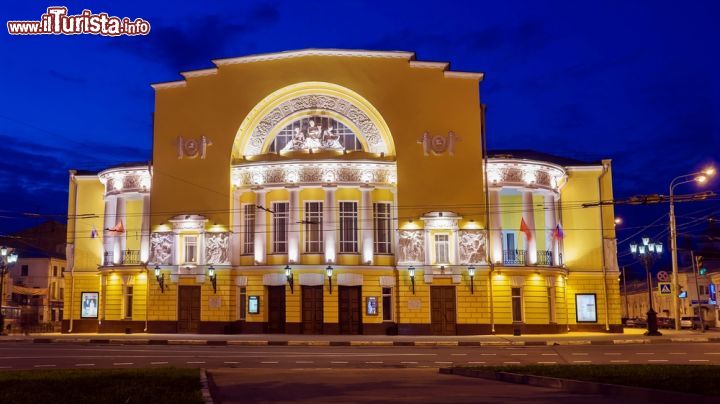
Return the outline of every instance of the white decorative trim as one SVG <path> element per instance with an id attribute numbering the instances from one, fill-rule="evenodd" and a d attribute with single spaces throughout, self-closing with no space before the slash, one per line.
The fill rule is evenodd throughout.
<path id="1" fill-rule="evenodd" d="M 324 285 L 325 277 L 321 274 L 308 273 L 299 274 L 299 284 L 306 286 L 320 286 Z"/>
<path id="2" fill-rule="evenodd" d="M 601 165 L 589 165 L 587 166 L 566 166 L 565 169 L 570 172 L 571 171 L 598 171 L 603 169 L 604 167 Z"/>
<path id="3" fill-rule="evenodd" d="M 525 277 L 523 276 L 511 276 L 510 279 L 510 283 L 511 287 L 523 287 L 525 282 Z"/>
<path id="4" fill-rule="evenodd" d="M 456 230 L 459 228 L 458 221 L 462 219 L 462 217 L 453 212 L 429 212 L 420 218 L 424 223 L 424 227 L 426 230 L 433 229 Z"/>
<path id="5" fill-rule="evenodd" d="M 424 274 L 423 279 L 424 283 L 427 284 L 432 284 L 433 280 L 433 275 L 431 274 Z"/>
<path id="6" fill-rule="evenodd" d="M 326 185 L 330 183 L 338 185 L 367 186 L 395 186 L 397 179 L 396 166 L 394 162 L 383 162 L 327 160 L 320 162 L 304 161 L 270 162 L 249 163 L 233 166 L 231 170 L 232 184 L 236 187 L 246 188 L 260 186 L 267 187 L 282 186 Z"/>
<path id="7" fill-rule="evenodd" d="M 235 279 L 235 285 L 238 286 L 242 287 L 246 287 L 248 282 L 248 277 L 246 276 L 236 276 Z"/>
<path id="8" fill-rule="evenodd" d="M 152 179 L 150 166 L 145 165 L 128 167 L 116 167 L 107 169 L 98 173 L 97 177 L 105 187 L 105 196 L 110 195 L 116 195 L 132 193 L 148 193 L 151 187 Z"/>
<path id="9" fill-rule="evenodd" d="M 199 215 L 178 215 L 169 220 L 172 225 L 174 231 L 183 230 L 204 230 L 205 223 L 209 220 L 203 216 Z M 198 251 L 200 252 L 200 245 L 198 242 Z"/>
<path id="10" fill-rule="evenodd" d="M 469 72 L 451 71 L 444 71 L 444 77 L 447 78 L 471 79 L 475 80 L 482 81 L 484 77 L 484 73 Z"/>
<path id="11" fill-rule="evenodd" d="M 245 56 L 225 59 L 215 59 L 211 61 L 217 66 L 245 63 L 260 62 L 309 56 L 324 56 L 347 57 L 384 58 L 397 58 L 411 60 L 414 56 L 414 52 L 390 51 L 345 50 L 337 49 L 306 49 L 302 50 L 298 50 Z"/>
<path id="12" fill-rule="evenodd" d="M 217 74 L 218 70 L 217 68 L 209 68 L 207 69 L 196 70 L 184 72 L 179 73 L 181 74 L 185 79 L 199 77 L 215 75 Z"/>
<path id="13" fill-rule="evenodd" d="M 287 279 L 284 273 L 272 273 L 268 274 L 263 274 L 263 285 L 268 286 L 282 286 L 286 284 Z"/>
<path id="14" fill-rule="evenodd" d="M 562 187 L 566 172 L 563 167 L 552 163 L 538 161 L 507 158 L 490 158 L 488 162 L 487 175 L 490 188 L 506 186 L 512 186 L 542 188 L 556 192 Z"/>
<path id="15" fill-rule="evenodd" d="M 443 62 L 421 61 L 412 60 L 408 63 L 411 68 L 430 69 L 446 70 L 449 66 L 449 62 Z"/>
<path id="16" fill-rule="evenodd" d="M 337 275 L 337 284 L 340 286 L 363 286 L 363 274 L 346 273 L 342 273 Z"/>
<path id="17" fill-rule="evenodd" d="M 156 90 L 159 90 L 173 88 L 186 87 L 187 82 L 184 80 L 179 80 L 177 81 L 167 82 L 157 83 L 151 84 L 151 87 Z"/>
<path id="18" fill-rule="evenodd" d="M 394 287 L 395 285 L 395 277 L 393 276 L 380 276 L 379 278 L 379 282 L 381 287 Z"/>

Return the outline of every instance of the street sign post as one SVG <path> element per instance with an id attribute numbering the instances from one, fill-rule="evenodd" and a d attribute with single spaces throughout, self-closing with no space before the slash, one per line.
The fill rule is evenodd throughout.
<path id="1" fill-rule="evenodd" d="M 658 285 L 659 291 L 661 295 L 671 295 L 672 293 L 671 283 L 669 282 L 659 282 Z"/>
<path id="2" fill-rule="evenodd" d="M 670 278 L 668 272 L 664 271 L 659 271 L 656 276 L 659 282 L 667 282 L 669 279 Z"/>

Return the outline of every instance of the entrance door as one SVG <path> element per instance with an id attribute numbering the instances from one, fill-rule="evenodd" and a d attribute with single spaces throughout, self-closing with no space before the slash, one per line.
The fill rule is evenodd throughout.
<path id="1" fill-rule="evenodd" d="M 267 333 L 285 333 L 285 286 L 268 286 L 268 314 Z"/>
<path id="2" fill-rule="evenodd" d="M 201 290 L 200 286 L 179 286 L 178 295 L 178 333 L 197 333 L 200 320 L 200 312 Z"/>
<path id="3" fill-rule="evenodd" d="M 323 286 L 302 286 L 302 332 L 306 334 L 322 334 L 323 330 Z"/>
<path id="4" fill-rule="evenodd" d="M 344 286 L 339 286 L 338 289 L 339 305 L 339 328 L 340 334 L 361 334 L 361 313 L 362 308 L 361 299 L 361 287 L 359 286 L 348 287 Z"/>
<path id="5" fill-rule="evenodd" d="M 456 335 L 456 310 L 455 287 L 451 286 L 433 286 L 431 289 L 431 330 L 433 335 Z"/>

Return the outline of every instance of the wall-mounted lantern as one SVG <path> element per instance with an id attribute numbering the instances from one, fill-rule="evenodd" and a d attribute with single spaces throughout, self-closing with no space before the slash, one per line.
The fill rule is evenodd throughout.
<path id="1" fill-rule="evenodd" d="M 294 293 L 294 282 L 293 278 L 292 269 L 289 265 L 286 265 L 285 270 L 285 275 L 288 283 L 291 289 L 291 293 Z"/>
<path id="2" fill-rule="evenodd" d="M 412 293 L 415 294 L 415 268 L 412 266 L 411 265 L 408 269 L 409 276 L 411 281 L 412 289 Z"/>
<path id="3" fill-rule="evenodd" d="M 211 264 L 208 269 L 208 277 L 209 277 L 212 284 L 213 290 L 215 294 L 217 290 L 216 288 L 216 284 L 217 278 L 215 269 Z"/>
<path id="4" fill-rule="evenodd" d="M 471 294 L 474 294 L 474 282 L 475 270 L 476 270 L 474 266 L 470 266 L 469 268 L 468 266 L 468 274 L 470 278 L 470 284 Z"/>
<path id="5" fill-rule="evenodd" d="M 161 293 L 164 293 L 165 282 L 164 279 L 164 275 L 161 271 L 161 268 L 157 264 L 154 269 L 154 274 L 157 281 L 161 290 Z"/>
<path id="6" fill-rule="evenodd" d="M 329 293 L 332 294 L 332 283 L 333 267 L 330 265 L 328 265 L 326 269 L 326 274 L 328 278 L 329 286 Z"/>

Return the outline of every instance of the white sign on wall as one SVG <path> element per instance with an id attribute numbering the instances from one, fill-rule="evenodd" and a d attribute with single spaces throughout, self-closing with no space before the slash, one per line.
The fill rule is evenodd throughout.
<path id="1" fill-rule="evenodd" d="M 593 292 L 593 294 L 576 294 L 576 320 L 578 323 L 587 322 L 597 322 L 597 317 L 596 296 Z"/>

